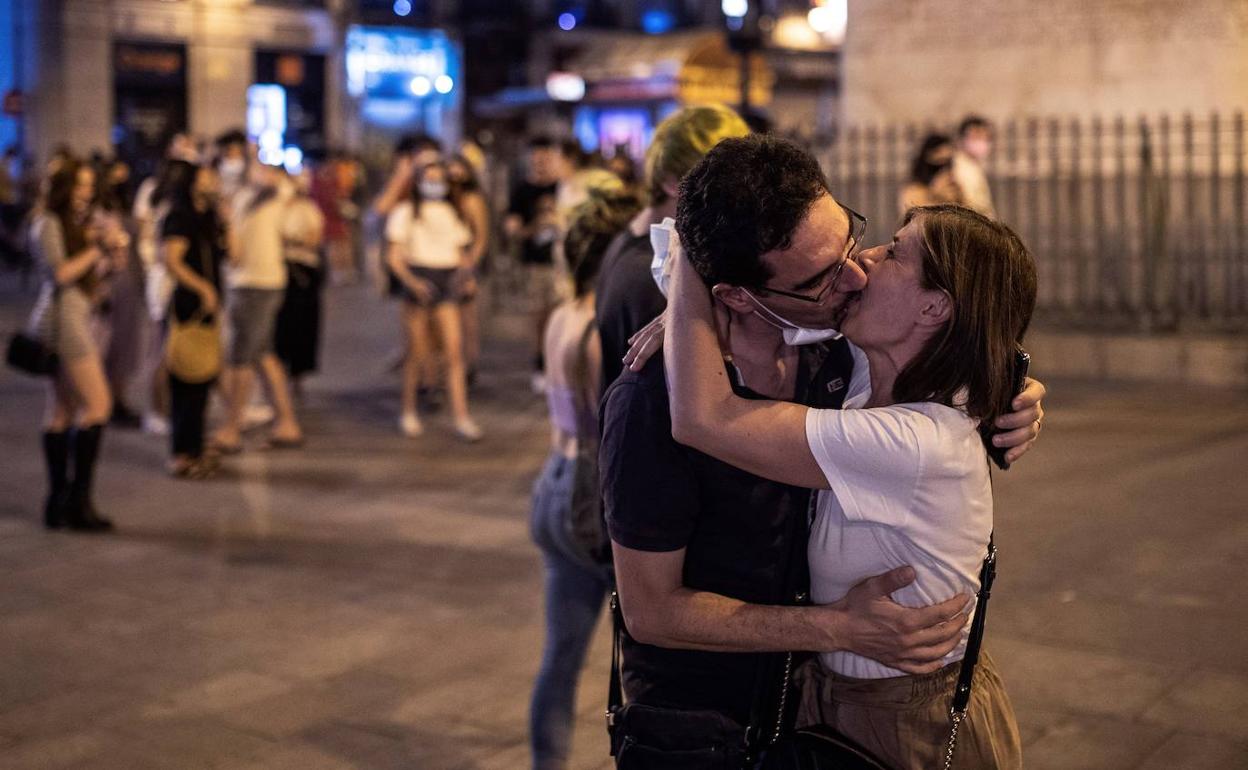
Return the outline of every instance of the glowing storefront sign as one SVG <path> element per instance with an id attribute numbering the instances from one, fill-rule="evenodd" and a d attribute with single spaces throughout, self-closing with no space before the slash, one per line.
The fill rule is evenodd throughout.
<path id="1" fill-rule="evenodd" d="M 418 30 L 403 28 L 351 26 L 346 37 L 345 60 L 348 92 L 359 100 L 360 113 L 367 122 L 381 127 L 423 130 L 440 136 L 446 129 L 445 122 L 458 106 L 461 58 L 457 45 L 441 30 Z"/>
<path id="2" fill-rule="evenodd" d="M 355 97 L 382 98 L 409 98 L 417 89 L 413 87 L 419 77 L 429 84 L 453 85 L 458 74 L 458 53 L 453 43 L 439 30 L 412 30 L 391 28 L 354 26 L 348 31 L 345 54 L 348 92 Z M 438 88 L 436 92 L 445 96 L 451 91 Z M 418 95 L 427 96 L 436 89 L 425 91 Z"/>
<path id="3" fill-rule="evenodd" d="M 284 158 L 285 133 L 287 128 L 286 90 L 278 84 L 254 84 L 247 89 L 247 109 L 246 122 L 249 139 L 257 143 L 259 160 L 263 163 L 271 165 L 282 165 Z"/>

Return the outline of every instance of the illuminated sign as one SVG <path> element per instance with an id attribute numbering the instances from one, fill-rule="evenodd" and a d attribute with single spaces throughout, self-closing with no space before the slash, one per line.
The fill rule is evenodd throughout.
<path id="1" fill-rule="evenodd" d="M 582 77 L 573 73 L 559 72 L 553 72 L 548 75 L 546 82 L 546 91 L 550 98 L 559 101 L 576 102 L 584 98 L 586 91 L 586 84 Z"/>
<path id="2" fill-rule="evenodd" d="M 459 56 L 457 48 L 442 31 L 352 26 L 347 34 L 345 55 L 348 93 L 357 97 L 388 99 L 430 98 L 447 97 L 454 91 L 459 74 Z"/>
<path id="3" fill-rule="evenodd" d="M 284 157 L 285 132 L 287 128 L 286 91 L 282 86 L 275 84 L 256 84 L 247 88 L 247 112 L 246 119 L 248 137 L 258 145 L 258 155 L 261 162 L 271 165 L 282 165 Z"/>

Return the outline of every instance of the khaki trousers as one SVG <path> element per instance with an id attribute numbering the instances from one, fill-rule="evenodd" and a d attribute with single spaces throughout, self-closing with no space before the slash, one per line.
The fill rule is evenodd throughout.
<path id="1" fill-rule="evenodd" d="M 878 679 L 851 679 L 825 669 L 817 658 L 806 662 L 794 673 L 800 696 L 797 727 L 823 723 L 850 737 L 894 770 L 942 768 L 951 728 L 949 711 L 961 664 L 955 662 L 931 674 Z M 961 770 L 1000 768 L 1013 770 L 1022 766 L 1020 737 L 1014 712 L 992 658 L 982 652 L 973 679 L 971 702 L 958 734 L 952 767 Z"/>

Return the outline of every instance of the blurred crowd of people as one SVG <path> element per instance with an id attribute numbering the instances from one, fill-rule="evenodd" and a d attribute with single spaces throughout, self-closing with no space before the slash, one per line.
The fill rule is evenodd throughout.
<path id="1" fill-rule="evenodd" d="M 469 392 L 481 359 L 480 305 L 483 273 L 492 250 L 508 252 L 518 264 L 534 334 L 534 387 L 541 393 L 544 367 L 541 335 L 554 305 L 574 295 L 575 280 L 562 249 L 570 214 L 599 185 L 636 192 L 636 169 L 623 153 L 609 161 L 547 138 L 532 138 L 504 206 L 494 204 L 486 158 L 479 146 L 467 141 L 450 153 L 429 135 L 413 134 L 399 140 L 385 176 L 372 186 L 360 159 L 346 152 L 309 152 L 296 170 L 258 162 L 256 148 L 241 131 L 228 131 L 209 143 L 181 133 L 173 137 L 153 173 L 139 180 L 126 161 L 97 152 L 85 158 L 59 147 L 40 172 L 10 149 L 0 167 L 0 246 L 7 266 L 39 277 L 42 285 L 26 329 L 58 357 L 59 368 L 50 381 L 44 445 L 50 483 L 44 519 L 50 528 L 106 529 L 109 521 L 88 503 L 66 502 L 69 488 L 89 502 L 92 472 L 106 424 L 170 437 L 170 473 L 179 478 L 211 477 L 225 456 L 243 451 L 251 429 L 268 424 L 265 449 L 297 449 L 305 440 L 299 413 L 303 379 L 319 369 L 325 287 L 369 282 L 399 302 L 401 346 L 394 368 L 401 371 L 398 429 L 412 439 L 424 433 L 423 414 L 446 398 L 453 434 L 472 443 L 485 435 L 469 408 Z M 206 423 L 214 402 L 221 417 L 211 432 Z M 81 446 L 81 470 L 68 458 Z"/>

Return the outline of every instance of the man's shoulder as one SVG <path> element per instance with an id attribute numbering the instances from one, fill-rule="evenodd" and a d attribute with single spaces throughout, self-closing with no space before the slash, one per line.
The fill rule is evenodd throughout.
<path id="1" fill-rule="evenodd" d="M 614 278 L 622 265 L 638 262 L 636 258 L 640 255 L 645 257 L 647 267 L 650 261 L 651 251 L 648 236 L 639 236 L 632 233 L 627 228 L 612 239 L 604 253 L 600 274 L 600 280 Z"/>
<path id="2" fill-rule="evenodd" d="M 609 413 L 616 410 L 661 412 L 666 417 L 669 409 L 664 368 L 662 354 L 652 357 L 640 371 L 635 371 L 625 368 L 620 375 L 608 388 L 604 396 L 604 410 Z"/>

